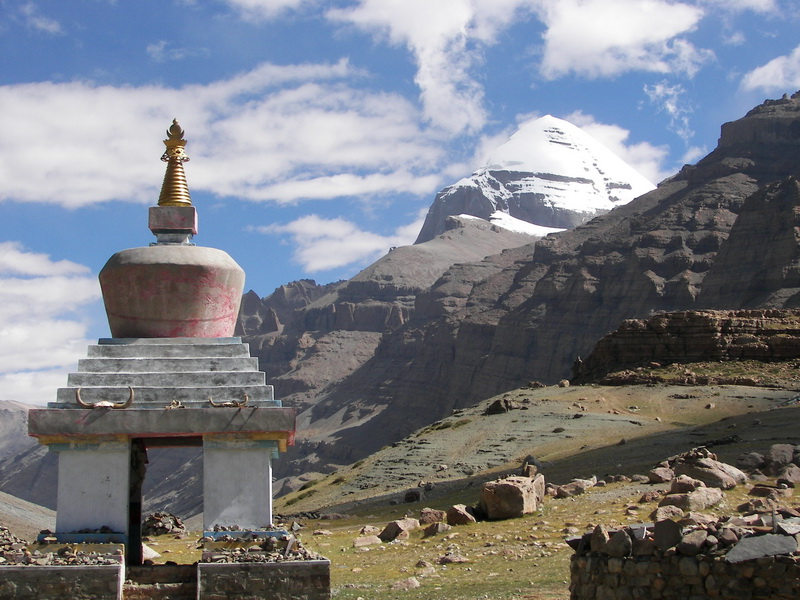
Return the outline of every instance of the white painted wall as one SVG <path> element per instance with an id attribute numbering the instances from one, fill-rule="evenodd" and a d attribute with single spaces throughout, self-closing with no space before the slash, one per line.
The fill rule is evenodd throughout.
<path id="1" fill-rule="evenodd" d="M 130 443 L 114 443 L 87 444 L 83 447 L 78 444 L 59 450 L 56 533 L 67 533 L 86 528 L 97 529 L 106 525 L 115 532 L 128 533 Z"/>
<path id="2" fill-rule="evenodd" d="M 203 464 L 204 468 L 204 530 L 212 530 L 215 525 L 231 526 L 236 525 L 245 530 L 257 530 L 272 523 L 272 476 L 271 461 L 272 447 L 243 447 L 235 442 L 228 445 L 216 442 L 211 446 L 204 446 Z"/>

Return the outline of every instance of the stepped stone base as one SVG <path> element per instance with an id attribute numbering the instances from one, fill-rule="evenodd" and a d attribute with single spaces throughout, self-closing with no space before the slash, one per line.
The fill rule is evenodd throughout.
<path id="1" fill-rule="evenodd" d="M 100 401 L 119 403 L 128 399 L 128 387 L 134 388 L 133 409 L 160 409 L 180 405 L 190 408 L 211 406 L 209 398 L 216 404 L 246 402 L 246 406 L 267 407 L 281 406 L 280 402 L 275 400 L 273 386 L 265 384 L 266 374 L 258 369 L 258 360 L 250 356 L 249 345 L 241 342 L 241 337 L 225 338 L 105 338 L 88 347 L 88 358 L 79 361 L 78 372 L 69 374 L 68 387 L 57 390 L 57 401 L 48 404 L 48 408 L 77 408 L 76 392 L 80 392 L 81 400 L 90 404 Z"/>

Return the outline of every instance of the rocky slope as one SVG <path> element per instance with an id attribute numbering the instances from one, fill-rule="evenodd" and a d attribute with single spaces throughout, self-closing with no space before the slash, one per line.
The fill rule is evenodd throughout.
<path id="1" fill-rule="evenodd" d="M 326 286 L 316 286 L 307 281 L 291 283 L 260 301 L 252 291 L 246 297 L 246 303 L 241 312 L 239 328 L 281 399 L 301 409 L 301 428 L 310 427 L 311 417 L 303 411 L 315 404 L 325 389 L 351 376 L 374 358 L 377 347 L 388 332 L 401 328 L 413 317 L 417 295 L 428 289 L 455 263 L 479 261 L 485 256 L 530 243 L 537 237 L 502 228 L 483 220 L 463 217 L 448 217 L 445 232 L 427 243 L 396 248 L 348 281 Z M 278 311 L 273 306 L 289 294 L 292 289 L 293 310 Z M 355 405 L 347 410 L 359 420 L 366 415 Z"/>
<path id="2" fill-rule="evenodd" d="M 615 329 L 624 318 L 647 318 L 652 312 L 704 308 L 738 308 L 743 299 L 725 291 L 726 272 L 735 264 L 737 273 L 749 273 L 750 308 L 791 306 L 795 250 L 792 240 L 796 194 L 791 176 L 800 156 L 800 96 L 763 103 L 737 122 L 723 125 L 719 146 L 696 165 L 687 167 L 653 191 L 581 226 L 473 263 L 460 263 L 447 270 L 429 289 L 417 294 L 411 319 L 377 339 L 374 353 L 366 363 L 304 405 L 304 440 L 286 464 L 289 472 L 355 460 L 425 424 L 446 416 L 453 410 L 536 379 L 550 383 L 569 376 L 575 358 L 588 355 L 598 338 Z M 769 227 L 759 228 L 759 221 L 769 221 Z"/>
<path id="3" fill-rule="evenodd" d="M 471 176 L 443 189 L 436 197 L 429 211 L 416 243 L 428 241 L 445 230 L 445 219 L 451 215 L 466 214 L 489 220 L 496 214 L 506 214 L 542 228 L 545 233 L 574 227 L 627 202 L 651 190 L 655 186 L 587 133 L 569 122 L 547 115 L 522 126 L 508 141 L 492 152 L 485 165 Z"/>
<path id="4" fill-rule="evenodd" d="M 587 358 L 573 365 L 572 382 L 586 382 L 597 381 L 609 373 L 653 364 L 690 363 L 705 361 L 757 360 L 762 361 L 786 361 L 800 358 L 800 310 L 764 310 L 714 311 L 684 311 L 660 314 L 648 319 L 630 319 L 623 321 L 619 328 L 601 339 Z"/>

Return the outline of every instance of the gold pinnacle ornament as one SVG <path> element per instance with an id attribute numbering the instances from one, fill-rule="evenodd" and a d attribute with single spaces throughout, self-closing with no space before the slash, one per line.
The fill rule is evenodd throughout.
<path id="1" fill-rule="evenodd" d="M 183 137 L 184 133 L 177 120 L 173 118 L 173 122 L 167 131 L 167 138 L 164 142 L 166 149 L 160 160 L 168 163 L 158 202 L 158 206 L 191 206 L 192 204 L 183 166 L 183 163 L 190 160 L 185 151 L 185 146 L 187 142 Z"/>

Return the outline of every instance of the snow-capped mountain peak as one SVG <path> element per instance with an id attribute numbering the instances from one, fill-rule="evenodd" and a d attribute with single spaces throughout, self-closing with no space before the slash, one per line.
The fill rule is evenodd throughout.
<path id="1" fill-rule="evenodd" d="M 492 152 L 484 166 L 471 175 L 442 190 L 432 205 L 417 241 L 426 241 L 444 230 L 444 218 L 454 214 L 468 214 L 489 220 L 493 213 L 500 212 L 542 227 L 560 229 L 574 227 L 652 190 L 655 186 L 592 136 L 569 122 L 548 115 L 526 123 L 503 144 Z"/>

